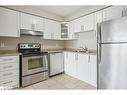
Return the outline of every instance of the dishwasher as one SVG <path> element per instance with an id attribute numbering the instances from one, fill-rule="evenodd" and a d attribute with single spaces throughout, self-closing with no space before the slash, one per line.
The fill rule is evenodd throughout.
<path id="1" fill-rule="evenodd" d="M 53 76 L 64 72 L 64 57 L 62 52 L 52 52 L 54 53 L 49 53 L 48 55 L 49 69 L 49 76 Z"/>

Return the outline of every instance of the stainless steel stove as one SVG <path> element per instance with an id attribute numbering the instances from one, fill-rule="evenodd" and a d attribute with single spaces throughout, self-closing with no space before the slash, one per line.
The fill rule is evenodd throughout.
<path id="1" fill-rule="evenodd" d="M 21 54 L 22 52 L 21 61 L 21 70 L 20 68 L 21 72 L 21 85 L 22 87 L 30 85 L 34 83 L 39 82 L 43 80 L 48 79 L 48 65 L 47 54 L 48 56 L 47 52 L 41 52 L 41 44 L 37 43 L 21 43 L 19 44 L 18 45 L 18 50 Z"/>

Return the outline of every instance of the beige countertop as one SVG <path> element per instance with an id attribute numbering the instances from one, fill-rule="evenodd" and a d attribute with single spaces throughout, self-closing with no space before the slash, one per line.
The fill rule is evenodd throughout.
<path id="1" fill-rule="evenodd" d="M 42 52 L 54 53 L 63 52 L 71 52 L 83 54 L 94 55 L 98 54 L 97 53 L 96 50 L 91 49 L 90 48 L 89 53 L 86 53 L 81 50 L 82 49 L 70 48 L 53 48 L 49 49 L 43 49 Z M 18 53 L 17 50 L 0 50 L 0 56 L 10 56 L 21 55 L 21 53 Z"/>
<path id="2" fill-rule="evenodd" d="M 15 50 L 0 50 L 0 56 L 12 56 L 21 55 L 21 53 L 19 53 Z"/>
<path id="3" fill-rule="evenodd" d="M 60 49 L 56 48 L 57 49 L 53 48 L 55 49 L 47 49 L 41 50 L 49 53 L 53 53 L 64 52 L 71 52 L 83 54 L 96 55 L 97 53 L 97 51 L 92 49 L 89 50 L 89 53 L 86 53 L 84 52 L 80 49 L 69 48 L 65 49 L 67 48 Z"/>

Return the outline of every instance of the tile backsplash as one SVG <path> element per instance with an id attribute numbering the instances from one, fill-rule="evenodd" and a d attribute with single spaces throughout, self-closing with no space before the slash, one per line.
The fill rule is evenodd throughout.
<path id="1" fill-rule="evenodd" d="M 20 38 L 8 37 L 0 37 L 0 50 L 4 50 L 17 49 L 18 42 L 19 43 L 40 43 L 42 45 L 42 49 L 55 48 L 64 48 L 65 45 L 63 44 L 65 44 L 64 41 L 52 40 L 48 39 L 50 40 L 42 39 L 41 37 L 35 36 L 21 36 Z M 4 44 L 4 46 L 1 45 Z"/>
<path id="2" fill-rule="evenodd" d="M 90 49 L 95 49 L 96 51 L 97 47 L 97 42 L 96 35 L 95 31 L 90 31 L 88 32 L 79 33 L 79 38 L 80 39 L 76 40 L 63 41 L 57 40 L 43 39 L 43 38 L 36 36 L 21 36 L 20 38 L 8 37 L 0 37 L 0 50 L 10 50 L 17 49 L 18 42 L 19 43 L 41 43 L 42 47 L 42 49 L 46 49 L 57 48 L 78 48 L 87 46 Z"/>

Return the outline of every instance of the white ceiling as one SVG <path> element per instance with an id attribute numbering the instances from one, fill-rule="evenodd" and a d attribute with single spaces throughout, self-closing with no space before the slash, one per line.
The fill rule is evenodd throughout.
<path id="1" fill-rule="evenodd" d="M 56 15 L 63 17 L 66 17 L 70 15 L 75 13 L 76 12 L 80 11 L 82 9 L 87 9 L 88 6 L 35 6 L 33 7 L 43 11 L 49 12 Z M 91 7 L 92 7 L 92 6 L 91 5 Z"/>

